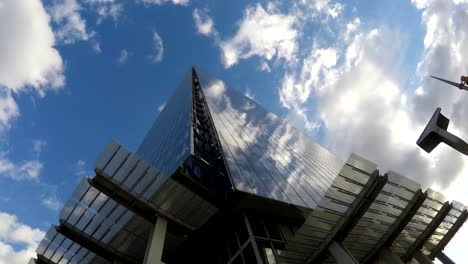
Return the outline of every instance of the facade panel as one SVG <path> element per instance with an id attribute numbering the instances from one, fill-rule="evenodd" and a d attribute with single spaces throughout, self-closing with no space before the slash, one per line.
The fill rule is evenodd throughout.
<path id="1" fill-rule="evenodd" d="M 214 78 L 203 72 L 197 72 L 221 143 L 228 168 L 235 187 L 238 190 L 309 208 L 316 208 L 332 184 L 344 163 L 336 158 L 325 149 L 305 136 L 298 130 L 285 122 L 236 90 L 231 88 L 222 81 Z"/>
<path id="2" fill-rule="evenodd" d="M 376 165 L 356 155 L 352 154 L 348 159 L 331 186 L 319 204 L 319 206 L 308 215 L 304 223 L 287 242 L 285 249 L 278 255 L 282 263 L 308 263 L 312 258 L 315 259 L 333 239 L 349 216 L 355 209 L 355 205 L 360 200 L 375 178 Z"/>
<path id="3" fill-rule="evenodd" d="M 443 222 L 439 225 L 437 229 L 426 242 L 422 250 L 426 255 L 429 255 L 442 239 L 454 225 L 456 221 L 461 215 L 464 210 L 466 210 L 466 206 L 458 202 L 452 201 L 453 207 L 445 218 Z"/>
<path id="4" fill-rule="evenodd" d="M 192 77 L 190 70 L 176 89 L 173 94 L 167 102 L 141 144 L 137 150 L 136 154 L 164 173 L 169 176 L 173 173 L 178 166 L 190 156 L 191 152 L 191 135 L 192 131 L 191 127 L 192 99 Z"/>
<path id="5" fill-rule="evenodd" d="M 391 246 L 390 249 L 393 253 L 399 257 L 406 253 L 411 246 L 424 231 L 428 226 L 437 214 L 444 204 L 446 198 L 441 194 L 431 189 L 427 190 L 428 195 L 421 206 L 413 217 L 404 229 L 398 236 Z"/>
<path id="6" fill-rule="evenodd" d="M 362 261 L 365 256 L 371 252 L 382 239 L 385 239 L 385 235 L 392 230 L 391 228 L 400 216 L 405 208 L 408 206 L 410 201 L 420 188 L 419 184 L 391 171 L 387 173 L 388 177 L 388 181 L 366 212 L 343 242 L 344 246 L 353 253 L 353 255 L 358 261 Z"/>

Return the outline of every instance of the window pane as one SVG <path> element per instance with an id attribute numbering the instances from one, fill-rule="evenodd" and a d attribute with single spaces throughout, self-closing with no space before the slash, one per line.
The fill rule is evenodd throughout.
<path id="1" fill-rule="evenodd" d="M 243 253 L 242 252 L 244 259 L 245 263 L 249 263 L 248 264 L 252 263 L 256 263 L 256 259 L 252 244 L 250 242 L 249 245 L 246 246 L 246 248 L 244 248 Z"/>
<path id="2" fill-rule="evenodd" d="M 276 262 L 274 254 L 272 249 L 267 247 L 265 248 L 264 249 L 267 261 L 268 264 L 275 264 L 278 262 Z"/>

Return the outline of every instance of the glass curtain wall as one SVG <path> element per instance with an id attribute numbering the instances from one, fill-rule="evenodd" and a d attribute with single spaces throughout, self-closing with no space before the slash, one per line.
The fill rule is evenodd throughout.
<path id="1" fill-rule="evenodd" d="M 231 88 L 222 81 L 214 78 L 201 71 L 197 71 L 222 148 L 232 181 L 236 190 L 255 194 L 261 196 L 309 208 L 316 208 L 338 174 L 344 163 L 336 158 L 324 148 L 314 142 L 295 128 L 236 90 Z"/>
<path id="2" fill-rule="evenodd" d="M 189 71 L 174 92 L 159 115 L 136 152 L 136 154 L 164 173 L 169 176 L 176 170 L 178 166 L 188 158 L 191 154 L 191 142 L 192 88 L 192 72 Z"/>

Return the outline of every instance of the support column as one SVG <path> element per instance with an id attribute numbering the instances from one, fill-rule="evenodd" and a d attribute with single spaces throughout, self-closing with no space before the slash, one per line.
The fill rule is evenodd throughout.
<path id="1" fill-rule="evenodd" d="M 406 253 L 401 256 L 402 261 L 406 263 L 410 261 L 414 256 L 415 252 L 419 251 L 430 237 L 431 235 L 435 233 L 438 227 L 443 221 L 453 207 L 453 203 L 445 202 L 436 215 L 423 231 L 412 244 L 409 248 Z M 427 258 L 430 259 L 430 257 Z"/>
<path id="2" fill-rule="evenodd" d="M 433 264 L 433 263 L 429 257 L 423 254 L 420 250 L 416 250 L 413 256 L 419 264 Z"/>
<path id="3" fill-rule="evenodd" d="M 388 248 L 384 247 L 383 247 L 381 251 L 381 255 L 384 260 L 385 263 L 390 264 L 404 264 L 400 258 L 392 253 Z"/>
<path id="4" fill-rule="evenodd" d="M 468 217 L 468 211 L 465 209 L 450 229 L 440 241 L 432 250 L 431 254 L 428 256 L 432 259 L 433 259 L 441 252 L 442 252 L 447 245 L 454 236 L 462 226 L 467 219 Z"/>
<path id="5" fill-rule="evenodd" d="M 146 250 L 145 258 L 143 264 L 162 264 L 163 262 L 161 261 L 163 252 L 165 238 L 166 234 L 167 224 L 167 220 L 162 217 L 158 217 L 150 235 L 149 241 Z"/>
<path id="6" fill-rule="evenodd" d="M 359 264 L 359 263 L 352 255 L 349 251 L 345 249 L 342 245 L 335 241 L 334 241 L 329 245 L 328 249 L 333 256 L 337 264 Z"/>
<path id="7" fill-rule="evenodd" d="M 455 262 L 453 261 L 446 255 L 442 252 L 439 252 L 436 256 L 438 260 L 442 262 L 444 264 L 455 264 Z"/>
<path id="8" fill-rule="evenodd" d="M 248 217 L 244 214 L 243 216 L 244 220 L 249 236 L 249 238 L 253 247 L 255 256 L 258 264 L 259 264 L 263 263 L 261 255 L 259 251 L 259 248 L 255 240 L 255 238 L 252 230 L 250 224 Z"/>

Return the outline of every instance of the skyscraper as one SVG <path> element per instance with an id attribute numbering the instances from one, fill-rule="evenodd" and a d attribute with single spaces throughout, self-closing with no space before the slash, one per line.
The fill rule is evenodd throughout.
<path id="1" fill-rule="evenodd" d="M 37 257 L 29 263 L 277 263 L 404 263 L 409 262 L 430 263 L 436 257 L 444 263 L 452 263 L 442 251 L 467 218 L 467 208 L 459 202 L 447 202 L 443 195 L 432 190 L 423 191 L 418 183 L 391 171 L 381 175 L 375 164 L 353 153 L 345 162 L 340 160 L 292 126 L 223 82 L 193 68 L 180 83 L 135 153 L 115 142 L 110 142 L 95 161 L 95 177 L 82 180 L 60 213 L 60 224 L 50 228 L 37 250 Z"/>

